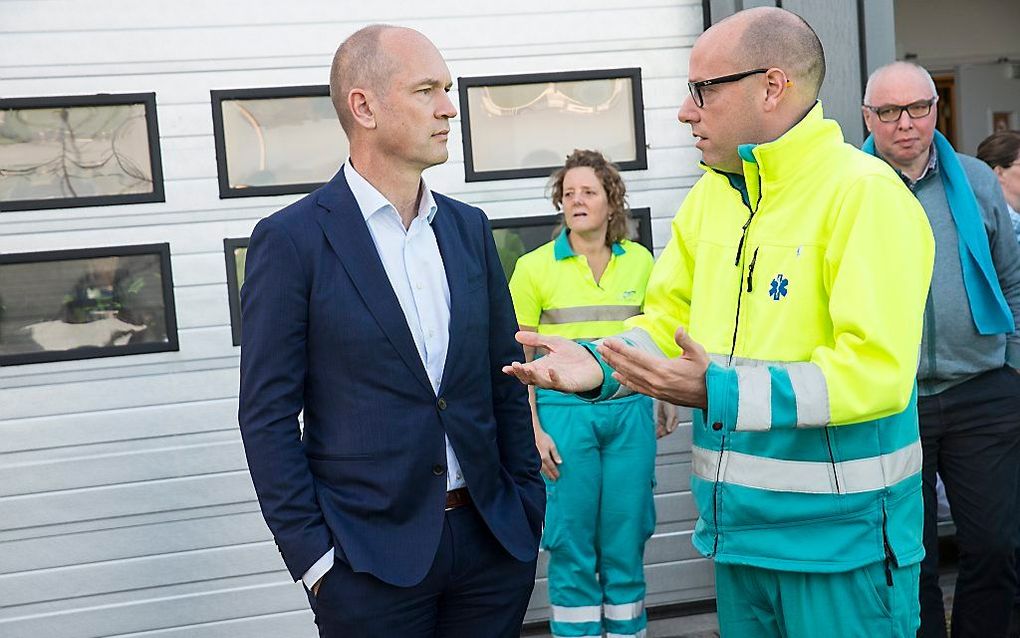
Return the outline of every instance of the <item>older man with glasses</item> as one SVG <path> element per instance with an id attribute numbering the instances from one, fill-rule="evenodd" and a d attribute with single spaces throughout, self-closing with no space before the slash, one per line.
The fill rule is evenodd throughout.
<path id="1" fill-rule="evenodd" d="M 935 236 L 936 254 L 932 283 L 927 303 L 918 377 L 920 431 L 923 449 L 924 537 L 926 556 L 922 564 L 920 595 L 922 623 L 919 637 L 946 637 L 946 621 L 938 575 L 936 472 L 942 476 L 953 516 L 960 557 L 951 621 L 953 636 L 1003 637 L 1007 632 L 1017 579 L 1013 558 L 1018 512 L 1017 474 L 1020 462 L 1020 335 L 1014 329 L 1020 318 L 1020 254 L 1005 201 L 994 173 L 982 161 L 956 152 L 945 137 L 935 129 L 937 94 L 929 72 L 911 63 L 897 62 L 874 71 L 868 82 L 862 111 L 870 133 L 862 150 L 878 155 L 895 169 L 923 206 Z"/>
<path id="2" fill-rule="evenodd" d="M 546 357 L 504 368 L 523 381 L 603 401 L 639 392 L 670 403 L 693 407 L 691 488 L 700 516 L 692 536 L 696 550 L 714 559 L 720 629 L 725 638 L 914 636 L 919 620 L 917 587 L 922 548 L 921 456 L 914 388 L 924 308 L 935 246 L 921 206 L 888 166 L 845 143 L 837 122 L 824 118 L 817 98 L 826 68 L 821 43 L 805 20 L 784 9 L 762 7 L 739 12 L 708 29 L 695 43 L 689 61 L 690 95 L 679 108 L 678 119 L 691 128 L 706 171 L 686 196 L 673 222 L 671 239 L 652 270 L 642 314 L 628 319 L 626 333 L 587 345 L 531 332 L 518 333 L 519 342 L 551 351 Z"/>

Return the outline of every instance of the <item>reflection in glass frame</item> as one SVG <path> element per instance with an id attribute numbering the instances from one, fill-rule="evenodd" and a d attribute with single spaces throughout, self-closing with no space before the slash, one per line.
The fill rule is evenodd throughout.
<path id="1" fill-rule="evenodd" d="M 565 158 L 576 148 L 600 150 L 622 170 L 641 170 L 647 167 L 640 68 L 614 69 L 481 77 L 462 77 L 457 80 L 460 106 L 466 182 L 548 176 L 562 165 Z"/>
<path id="2" fill-rule="evenodd" d="M 228 291 L 228 297 L 233 345 L 237 346 L 241 345 L 240 289 L 244 281 L 244 272 L 246 253 L 250 238 L 224 238 L 224 251 Z"/>
<path id="3" fill-rule="evenodd" d="M 0 99 L 0 211 L 31 210 L 165 201 L 155 97 L 155 93 L 140 93 Z"/>
<path id="4" fill-rule="evenodd" d="M 553 239 L 553 233 L 561 221 L 562 214 L 532 216 L 490 220 L 498 254 L 508 282 L 519 257 L 537 248 Z M 650 208 L 644 207 L 630 210 L 630 239 L 641 244 L 651 252 L 653 250 L 651 230 Z"/>
<path id="5" fill-rule="evenodd" d="M 179 350 L 170 258 L 169 243 L 27 253 L 0 254 L 0 365 L 15 365 Z"/>
<path id="6" fill-rule="evenodd" d="M 299 86 L 211 91 L 212 112 L 220 198 L 228 198 L 305 193 L 310 192 L 332 178 L 347 157 L 348 144 L 330 99 L 328 85 Z"/>

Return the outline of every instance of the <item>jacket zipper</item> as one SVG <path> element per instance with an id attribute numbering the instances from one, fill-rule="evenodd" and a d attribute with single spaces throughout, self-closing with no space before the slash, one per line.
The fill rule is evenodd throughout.
<path id="1" fill-rule="evenodd" d="M 719 512 L 720 506 L 718 488 L 720 478 L 722 461 L 722 454 L 725 449 L 725 443 L 726 437 L 724 433 L 721 438 L 720 453 L 720 459 L 717 468 L 716 475 L 713 487 L 713 515 L 714 539 L 712 555 L 713 557 L 718 554 L 719 536 Z"/>
<path id="2" fill-rule="evenodd" d="M 838 475 L 830 438 L 829 427 L 823 427 L 827 446 L 828 453 L 830 458 L 830 463 L 832 467 L 836 490 L 837 495 L 841 493 Z"/>
<path id="3" fill-rule="evenodd" d="M 883 501 L 882 508 L 883 520 L 882 527 L 883 539 L 885 556 L 884 565 L 887 586 L 892 587 L 894 583 L 893 582 L 891 567 L 891 562 L 895 560 L 895 555 L 888 540 L 887 525 L 887 516 L 885 504 Z"/>
<path id="4" fill-rule="evenodd" d="M 745 205 L 749 212 L 749 215 L 746 221 L 742 226 L 741 233 L 734 262 L 734 266 L 739 267 L 743 256 L 743 252 L 749 228 L 757 211 L 760 206 L 761 196 L 761 191 L 760 176 L 758 177 L 759 182 L 758 195 L 754 209 L 748 204 Z M 744 280 L 742 267 L 738 287 L 738 294 L 733 333 L 731 343 L 731 349 L 728 359 L 728 365 L 732 365 L 738 333 L 739 322 Z M 753 265 L 757 252 L 756 248 L 748 276 L 748 289 L 749 293 L 751 289 L 751 275 L 753 272 Z M 743 196 L 741 200 L 743 203 Z"/>
<path id="5" fill-rule="evenodd" d="M 713 489 L 713 517 L 714 531 L 713 556 L 718 555 L 719 535 L 719 484 L 721 476 L 722 456 L 726 448 L 726 437 L 723 433 L 720 444 L 720 454 Z M 739 268 L 749 228 L 760 205 L 762 188 L 759 174 L 758 195 L 755 208 L 753 210 L 749 203 L 745 205 L 748 210 L 749 214 L 747 219 L 741 228 L 741 236 L 739 240 L 734 262 L 735 267 Z M 732 365 L 738 331 L 741 303 L 743 292 L 743 271 L 741 267 L 741 274 L 738 285 L 738 295 L 731 349 L 728 359 L 728 365 Z M 748 293 L 752 290 L 751 277 L 758 249 L 756 248 L 752 257 L 747 279 Z M 738 191 L 742 204 L 743 198 Z"/>

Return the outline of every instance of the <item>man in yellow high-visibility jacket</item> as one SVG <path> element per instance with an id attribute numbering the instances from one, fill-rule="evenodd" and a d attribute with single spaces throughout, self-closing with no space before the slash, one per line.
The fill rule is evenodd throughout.
<path id="1" fill-rule="evenodd" d="M 918 624 L 918 565 L 922 557 L 921 460 L 914 381 L 925 301 L 932 270 L 934 240 L 922 209 L 890 168 L 844 143 L 838 124 L 823 118 L 817 95 L 825 72 L 819 39 L 804 20 L 782 9 L 761 8 L 740 12 L 705 31 L 690 55 L 690 95 L 680 108 L 679 120 L 691 126 L 707 172 L 692 189 L 672 223 L 672 237 L 651 275 L 643 314 L 632 318 L 620 338 L 583 345 L 522 332 L 521 343 L 548 348 L 550 355 L 529 364 L 515 363 L 504 370 L 525 382 L 572 392 L 596 401 L 639 392 L 694 409 L 691 489 L 701 513 L 692 540 L 701 553 L 715 559 L 719 618 L 723 636 L 913 636 Z"/>

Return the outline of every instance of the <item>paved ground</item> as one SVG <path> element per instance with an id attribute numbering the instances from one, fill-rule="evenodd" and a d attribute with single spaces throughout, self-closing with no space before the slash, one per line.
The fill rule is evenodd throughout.
<path id="1" fill-rule="evenodd" d="M 714 613 L 681 617 L 655 619 L 648 624 L 647 638 L 719 638 L 719 632 L 717 618 Z M 956 575 L 955 571 L 950 571 L 943 574 L 941 579 L 946 605 L 947 612 L 951 609 Z M 549 634 L 528 632 L 523 634 L 529 638 L 550 638 Z"/>

